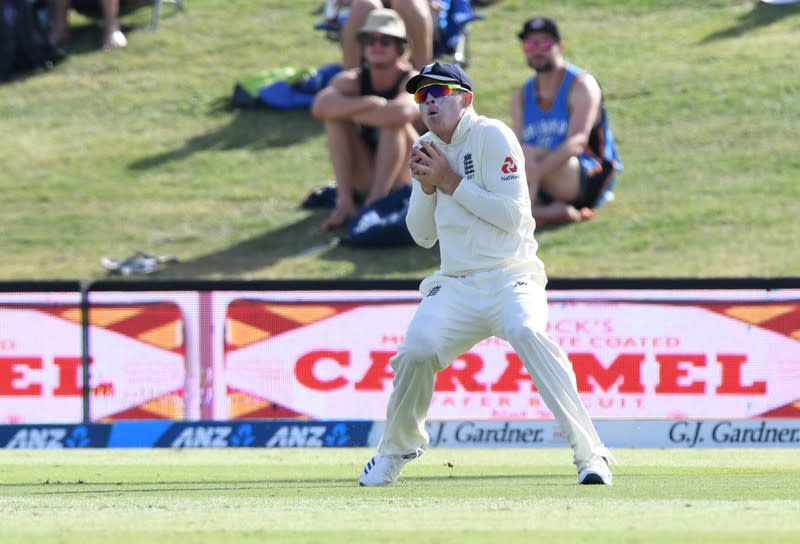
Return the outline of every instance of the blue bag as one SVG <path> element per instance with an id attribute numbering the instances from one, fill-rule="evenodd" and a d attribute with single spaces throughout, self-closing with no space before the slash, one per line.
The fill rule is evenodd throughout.
<path id="1" fill-rule="evenodd" d="M 385 197 L 362 209 L 352 220 L 348 229 L 348 237 L 342 240 L 341 244 L 361 248 L 378 248 L 414 245 L 414 241 L 409 232 L 406 223 L 406 218 L 411 192 L 411 185 L 406 185 L 390 193 Z"/>
<path id="2" fill-rule="evenodd" d="M 300 69 L 289 67 L 278 68 L 250 75 L 237 82 L 234 88 L 232 103 L 233 107 L 253 107 L 261 105 L 284 110 L 310 107 L 316 94 L 322 89 L 329 84 L 333 77 L 341 70 L 341 66 L 337 64 L 326 64 L 315 70 L 306 68 Z"/>

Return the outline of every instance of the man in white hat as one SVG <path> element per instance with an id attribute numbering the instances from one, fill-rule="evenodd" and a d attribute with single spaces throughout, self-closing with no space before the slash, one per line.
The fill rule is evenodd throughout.
<path id="1" fill-rule="evenodd" d="M 330 216 L 322 225 L 323 230 L 328 231 L 344 226 L 356 215 L 359 205 L 368 205 L 384 197 L 392 191 L 411 184 L 411 176 L 407 165 L 411 147 L 419 134 L 414 123 L 421 123 L 420 113 L 411 96 L 404 91 L 406 83 L 415 73 L 406 61 L 408 40 L 404 23 L 398 14 L 390 9 L 377 9 L 372 11 L 357 35 L 366 61 L 363 66 L 345 70 L 339 73 L 328 86 L 318 93 L 312 106 L 312 114 L 325 122 L 329 152 L 335 176 L 337 193 L 336 206 Z"/>

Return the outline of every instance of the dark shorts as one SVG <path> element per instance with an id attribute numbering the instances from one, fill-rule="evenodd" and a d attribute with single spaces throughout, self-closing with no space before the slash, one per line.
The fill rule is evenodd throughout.
<path id="1" fill-rule="evenodd" d="M 378 140 L 380 136 L 380 129 L 377 127 L 362 125 L 359 128 L 360 135 L 372 156 L 376 155 L 378 144 Z"/>
<path id="2" fill-rule="evenodd" d="M 581 159 L 580 164 L 580 192 L 577 198 L 568 203 L 577 209 L 597 207 L 599 199 L 611 185 L 617 172 L 615 165 L 610 161 L 604 161 L 601 163 L 596 163 L 590 172 L 587 167 L 588 163 Z M 541 203 L 546 205 L 554 201 L 553 197 L 546 192 L 540 189 L 538 194 L 538 198 Z"/>
<path id="3" fill-rule="evenodd" d="M 75 11 L 91 18 L 102 18 L 101 2 L 97 0 L 72 0 L 70 5 Z M 119 0 L 119 15 L 124 15 L 139 8 L 152 4 L 152 0 Z"/>

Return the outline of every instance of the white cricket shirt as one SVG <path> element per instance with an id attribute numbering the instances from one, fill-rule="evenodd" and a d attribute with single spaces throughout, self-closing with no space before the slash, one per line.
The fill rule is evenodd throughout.
<path id="1" fill-rule="evenodd" d="M 414 178 L 408 214 L 406 220 L 410 233 L 419 246 L 430 248 L 439 240 L 441 261 L 441 273 L 450 276 L 462 276 L 478 272 L 519 265 L 524 265 L 544 277 L 544 265 L 537 256 L 538 245 L 534 237 L 535 223 L 531 213 L 531 205 L 525 173 L 523 152 L 513 131 L 501 121 L 477 115 L 471 107 L 465 112 L 448 144 L 429 131 L 417 141 L 431 141 L 447 156 L 451 168 L 463 178 L 452 196 L 438 190 L 431 195 L 425 194 L 419 182 Z"/>

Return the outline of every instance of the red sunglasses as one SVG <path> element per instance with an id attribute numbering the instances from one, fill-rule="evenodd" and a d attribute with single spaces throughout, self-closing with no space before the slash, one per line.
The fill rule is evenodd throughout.
<path id="1" fill-rule="evenodd" d="M 556 41 L 550 38 L 539 39 L 535 38 L 531 38 L 524 41 L 522 45 L 525 51 L 533 51 L 537 49 L 548 50 L 552 48 Z"/>

